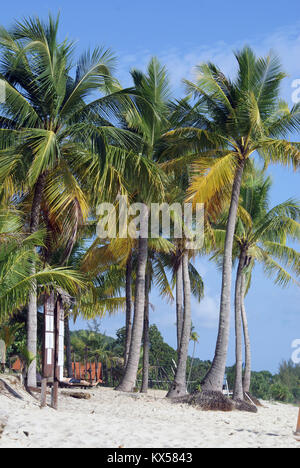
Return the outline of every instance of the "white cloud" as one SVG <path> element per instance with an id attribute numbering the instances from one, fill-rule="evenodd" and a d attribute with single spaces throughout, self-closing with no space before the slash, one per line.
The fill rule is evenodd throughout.
<path id="1" fill-rule="evenodd" d="M 195 326 L 197 325 L 197 329 L 200 326 L 206 328 L 214 328 L 218 325 L 219 313 L 219 297 L 215 296 L 206 295 L 199 304 L 196 300 L 192 299 L 192 319 Z"/>
<path id="2" fill-rule="evenodd" d="M 289 77 L 285 82 L 283 92 L 286 99 L 290 100 L 292 92 L 291 87 L 292 81 L 300 77 L 300 26 L 296 24 L 293 28 L 283 28 L 263 37 L 242 40 L 234 43 L 218 42 L 214 44 L 191 47 L 189 51 L 176 48 L 163 49 L 158 56 L 162 64 L 166 65 L 170 75 L 171 84 L 176 95 L 182 94 L 183 90 L 181 82 L 183 78 L 191 79 L 193 78 L 196 65 L 202 62 L 211 61 L 217 64 L 226 74 L 233 75 L 236 67 L 234 55 L 234 51 L 241 49 L 245 44 L 249 44 L 256 52 L 258 56 L 266 55 L 272 49 L 280 58 L 284 68 Z M 122 83 L 126 86 L 130 84 L 129 70 L 132 68 L 145 69 L 150 58 L 153 54 L 148 50 L 140 50 L 133 53 L 124 54 L 119 61 L 119 76 Z"/>

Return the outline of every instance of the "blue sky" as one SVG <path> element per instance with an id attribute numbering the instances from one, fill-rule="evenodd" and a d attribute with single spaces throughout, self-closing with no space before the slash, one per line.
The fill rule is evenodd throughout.
<path id="1" fill-rule="evenodd" d="M 118 59 L 117 76 L 125 86 L 131 83 L 128 71 L 133 67 L 143 69 L 152 55 L 156 55 L 168 68 L 175 96 L 182 94 L 181 78 L 193 78 L 193 67 L 202 61 L 211 60 L 223 68 L 226 73 L 234 74 L 234 60 L 232 52 L 248 43 L 261 55 L 272 49 L 280 56 L 288 76 L 282 91 L 284 97 L 291 105 L 292 82 L 300 77 L 300 0 L 281 2 L 256 0 L 246 3 L 239 1 L 225 1 L 168 0 L 147 2 L 139 0 L 112 0 L 108 2 L 93 1 L 53 0 L 48 3 L 32 0 L 23 1 L 15 0 L 2 6 L 0 23 L 8 28 L 15 19 L 37 14 L 45 18 L 50 10 L 54 14 L 61 12 L 61 38 L 66 36 L 76 41 L 78 53 L 97 44 L 112 48 Z M 294 287 L 283 290 L 273 286 L 272 282 L 264 277 L 261 269 L 257 268 L 250 293 L 246 299 L 253 350 L 253 366 L 255 370 L 267 369 L 275 372 L 281 359 L 290 359 L 292 351 L 291 342 L 300 338 L 300 292 Z M 193 303 L 193 323 L 200 337 L 197 354 L 201 359 L 212 359 L 214 353 L 220 288 L 220 275 L 208 261 L 202 260 L 196 262 L 205 280 L 206 295 L 201 305 Z M 274 182 L 271 202 L 275 204 L 291 197 L 300 197 L 299 184 L 299 175 L 280 167 L 270 167 L 269 172 Z M 171 345 L 175 346 L 175 313 L 174 306 L 161 301 L 156 294 L 152 294 L 151 301 L 155 307 L 152 313 L 152 321 L 157 323 L 165 338 Z M 107 334 L 114 335 L 115 330 L 123 325 L 124 317 L 120 314 L 115 317 L 103 320 L 102 327 Z M 228 364 L 234 364 L 234 344 L 232 335 L 230 344 Z M 83 323 L 79 321 L 76 327 L 83 327 Z"/>

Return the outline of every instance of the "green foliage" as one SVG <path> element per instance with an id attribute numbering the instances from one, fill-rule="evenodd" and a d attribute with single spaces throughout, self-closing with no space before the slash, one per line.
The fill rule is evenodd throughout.
<path id="1" fill-rule="evenodd" d="M 251 377 L 251 382 L 250 393 L 259 399 L 266 400 L 274 400 L 283 402 L 298 403 L 300 402 L 300 365 L 293 364 L 293 361 L 283 361 L 279 368 L 278 374 L 274 375 L 267 371 L 256 372 L 252 372 Z M 226 369 L 229 388 L 233 388 L 235 376 L 235 366 Z"/>
<path id="2" fill-rule="evenodd" d="M 96 362 L 101 362 L 102 366 L 102 377 L 106 386 L 115 386 L 122 374 L 123 364 L 123 357 L 121 353 L 118 353 L 118 349 L 116 346 L 116 340 L 99 332 L 100 328 L 100 324 L 94 319 L 89 326 L 89 330 L 84 330 L 74 331 L 70 333 L 71 343 L 72 359 L 78 362 L 84 363 L 87 361 Z"/>
<path id="3" fill-rule="evenodd" d="M 108 381 L 110 385 L 116 385 L 121 375 L 120 364 L 123 358 L 125 342 L 125 327 L 118 329 L 116 333 L 117 339 L 99 333 L 99 326 L 92 331 L 90 326 L 90 329 L 71 332 L 71 342 L 74 355 L 83 362 L 86 356 L 92 360 L 98 355 L 98 359 L 105 364 L 107 359 L 109 370 L 114 374 L 113 378 L 108 374 Z M 172 380 L 177 360 L 177 352 L 169 345 L 165 342 L 161 333 L 156 325 L 152 324 L 149 329 L 150 346 L 149 355 L 149 360 L 150 368 L 149 372 L 150 388 L 168 389 L 169 385 L 168 381 Z M 193 391 L 200 386 L 201 381 L 211 366 L 211 361 L 202 361 L 198 358 L 194 358 L 191 376 L 192 383 L 191 390 Z M 187 371 L 187 377 L 191 369 L 192 358 L 188 356 Z M 139 369 L 139 376 L 142 368 L 142 353 L 141 355 Z M 109 356 L 113 357 L 109 361 Z"/>
<path id="4" fill-rule="evenodd" d="M 286 402 L 290 402 L 293 400 L 293 396 L 288 387 L 280 382 L 279 382 L 272 384 L 270 388 L 270 394 L 272 398 L 273 399 L 277 401 Z"/>
<path id="5" fill-rule="evenodd" d="M 266 371 L 261 371 L 263 372 L 252 372 L 252 377 L 251 382 L 250 393 L 259 398 L 266 400 L 270 399 L 271 397 L 270 389 L 273 381 L 273 377 L 271 373 Z"/>
<path id="6" fill-rule="evenodd" d="M 13 345 L 16 339 L 17 335 L 17 334 L 23 326 L 23 324 L 15 323 L 11 325 L 1 325 L 0 330 L 0 339 L 2 339 L 5 343 L 7 349 Z"/>
<path id="7" fill-rule="evenodd" d="M 296 365 L 291 361 L 283 361 L 279 367 L 278 380 L 282 385 L 288 388 L 288 392 L 291 398 L 291 401 L 298 403 L 300 402 L 300 365 Z"/>
<path id="8" fill-rule="evenodd" d="M 6 333 L 6 330 L 9 330 L 10 344 L 7 349 L 7 364 L 9 364 L 9 360 L 16 358 L 21 354 L 22 354 L 22 350 L 26 347 L 27 321 L 27 310 L 23 309 L 12 317 L 6 322 L 0 325 L 0 334 Z M 39 370 L 41 363 L 42 337 L 43 339 L 43 315 L 38 311 L 37 324 L 37 341 L 38 345 L 37 366 Z"/>
<path id="9" fill-rule="evenodd" d="M 22 345 L 20 350 L 19 355 L 20 358 L 23 366 L 23 368 L 27 370 L 32 362 L 35 360 L 35 356 L 28 350 L 26 346 Z"/>

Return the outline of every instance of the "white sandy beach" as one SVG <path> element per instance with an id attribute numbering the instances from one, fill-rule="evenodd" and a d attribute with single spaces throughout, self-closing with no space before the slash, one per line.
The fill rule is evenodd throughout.
<path id="1" fill-rule="evenodd" d="M 235 412 L 230 413 L 214 412 L 204 412 L 186 405 L 176 405 L 165 399 L 165 391 L 150 391 L 148 395 L 127 395 L 108 388 L 97 388 L 90 391 L 91 400 L 78 400 L 65 395 L 69 390 L 60 390 L 59 411 L 48 408 L 40 409 L 39 404 L 23 393 L 24 400 L 19 400 L 11 396 L 0 395 L 0 419 L 6 419 L 7 423 L 0 441 L 0 448 L 8 447 L 12 448 L 81 447 L 116 448 L 120 447 L 129 448 L 186 448 L 199 447 L 203 448 L 244 447 L 300 448 L 300 443 L 295 440 L 293 436 L 297 419 L 298 409 L 292 406 L 275 403 L 264 402 L 265 407 L 259 409 L 258 414 Z"/>

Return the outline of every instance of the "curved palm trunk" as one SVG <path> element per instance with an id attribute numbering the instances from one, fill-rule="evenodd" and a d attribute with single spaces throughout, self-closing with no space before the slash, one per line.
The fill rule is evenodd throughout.
<path id="1" fill-rule="evenodd" d="M 142 382 L 141 393 L 147 393 L 148 389 L 149 375 L 149 349 L 150 345 L 149 334 L 149 300 L 150 278 L 149 273 L 147 273 L 145 283 L 145 296 L 144 319 L 143 343 L 143 373 Z"/>
<path id="2" fill-rule="evenodd" d="M 184 314 L 182 334 L 180 348 L 178 363 L 176 371 L 175 378 L 167 395 L 170 398 L 182 396 L 186 395 L 186 371 L 188 352 L 191 330 L 191 290 L 189 273 L 188 268 L 188 263 L 189 263 L 187 250 L 183 253 L 182 268 L 183 272 L 184 294 Z"/>
<path id="3" fill-rule="evenodd" d="M 182 263 L 182 259 L 181 257 L 178 268 L 176 272 L 176 314 L 177 336 L 177 348 L 178 358 L 179 356 L 180 347 L 183 325 L 183 286 Z"/>
<path id="4" fill-rule="evenodd" d="M 126 268 L 126 321 L 125 325 L 126 331 L 125 339 L 124 360 L 124 368 L 126 368 L 128 360 L 130 346 L 132 331 L 132 259 L 131 254 L 127 261 Z"/>
<path id="5" fill-rule="evenodd" d="M 242 366 L 243 362 L 242 339 L 242 321 L 241 317 L 242 295 L 242 283 L 243 269 L 245 265 L 245 261 L 246 255 L 242 249 L 240 256 L 236 279 L 235 294 L 235 324 L 236 346 L 236 372 L 234 389 L 233 398 L 235 400 L 243 400 L 243 370 Z"/>
<path id="6" fill-rule="evenodd" d="M 207 390 L 222 391 L 226 365 L 230 330 L 231 296 L 232 268 L 232 253 L 233 243 L 239 200 L 242 179 L 245 162 L 241 161 L 237 169 L 233 186 L 231 201 L 227 225 L 224 252 L 222 276 L 222 284 L 220 310 L 219 328 L 216 346 L 215 354 L 211 368 L 204 379 L 202 385 L 202 390 Z"/>
<path id="7" fill-rule="evenodd" d="M 29 296 L 27 320 L 27 349 L 33 356 L 37 357 L 37 286 L 35 282 L 35 285 Z M 41 174 L 38 179 L 35 186 L 34 195 L 31 209 L 30 232 L 33 233 L 38 230 L 41 206 L 43 191 L 45 186 L 46 176 L 45 174 Z M 34 359 L 28 369 L 27 378 L 27 383 L 28 387 L 37 387 L 36 370 L 36 359 Z M 33 263 L 31 272 L 35 275 L 35 266 Z"/>
<path id="8" fill-rule="evenodd" d="M 134 313 L 131 342 L 126 370 L 121 383 L 116 389 L 120 391 L 129 392 L 133 391 L 135 386 L 139 362 L 142 337 L 143 333 L 144 308 L 145 302 L 145 278 L 148 250 L 148 239 L 146 238 L 140 237 L 139 241 L 137 274 L 135 299 L 134 304 Z"/>
<path id="9" fill-rule="evenodd" d="M 241 296 L 241 309 L 243 328 L 244 333 L 245 349 L 245 368 L 243 382 L 243 389 L 244 393 L 250 393 L 251 377 L 251 347 L 249 331 L 244 299 L 245 299 L 246 285 L 246 281 L 245 274 L 242 275 Z"/>

